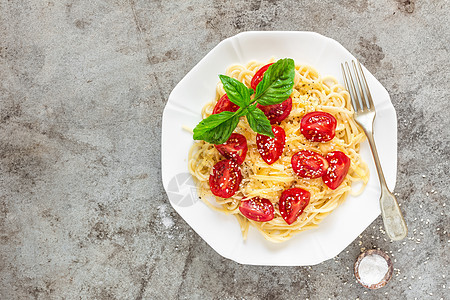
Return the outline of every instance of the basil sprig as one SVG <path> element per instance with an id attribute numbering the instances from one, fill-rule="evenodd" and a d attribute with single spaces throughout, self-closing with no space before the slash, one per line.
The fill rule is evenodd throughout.
<path id="1" fill-rule="evenodd" d="M 226 142 L 238 124 L 240 117 L 245 115 L 250 126 L 255 132 L 274 138 L 270 122 L 261 110 L 256 107 L 257 104 L 266 105 L 278 104 L 286 100 L 291 94 L 294 83 L 295 69 L 295 65 L 292 59 L 286 58 L 279 60 L 270 66 L 264 74 L 263 78 L 254 91 L 239 81 L 230 77 L 222 75 L 219 76 L 229 100 L 240 107 L 236 112 L 225 111 L 218 114 L 214 114 L 202 120 L 193 130 L 195 140 L 203 140 L 212 144 L 222 144 Z M 252 100 L 250 97 L 254 92 L 256 94 Z"/>

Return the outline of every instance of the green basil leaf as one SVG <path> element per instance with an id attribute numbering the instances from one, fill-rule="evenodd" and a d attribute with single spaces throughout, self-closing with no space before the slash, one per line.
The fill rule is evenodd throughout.
<path id="1" fill-rule="evenodd" d="M 250 90 L 244 84 L 237 80 L 233 78 L 223 75 L 219 75 L 220 79 L 223 84 L 224 90 L 225 90 L 230 101 L 239 106 L 242 107 L 248 106 L 250 103 Z"/>
<path id="2" fill-rule="evenodd" d="M 269 105 L 278 104 L 286 100 L 291 94 L 294 83 L 295 71 L 295 65 L 292 59 L 285 58 L 279 60 L 275 63 L 271 65 L 265 73 L 263 78 L 256 88 L 255 96 L 254 100 L 255 100 L 262 105 Z"/>
<path id="3" fill-rule="evenodd" d="M 274 138 L 276 136 L 274 136 L 270 122 L 261 110 L 254 105 L 248 107 L 248 111 L 246 115 L 248 123 L 253 130 L 258 133 L 261 134 Z"/>
<path id="4" fill-rule="evenodd" d="M 194 140 L 203 140 L 209 143 L 214 144 L 222 144 L 226 142 L 236 127 L 239 121 L 239 116 L 241 113 L 242 109 L 240 109 L 236 112 L 225 111 L 218 114 L 214 114 L 202 120 L 193 130 L 194 134 Z"/>

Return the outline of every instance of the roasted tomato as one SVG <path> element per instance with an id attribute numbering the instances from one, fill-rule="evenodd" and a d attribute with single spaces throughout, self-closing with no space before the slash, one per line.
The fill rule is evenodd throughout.
<path id="1" fill-rule="evenodd" d="M 309 203 L 310 197 L 310 193 L 304 189 L 298 188 L 292 188 L 286 190 L 282 192 L 279 202 L 279 210 L 281 215 L 286 222 L 289 225 L 296 221 L 298 217 Z"/>
<path id="2" fill-rule="evenodd" d="M 219 100 L 216 104 L 213 110 L 213 113 L 211 114 L 218 114 L 224 111 L 236 112 L 239 108 L 239 106 L 230 101 L 227 95 L 228 94 L 224 94 Z"/>
<path id="3" fill-rule="evenodd" d="M 237 164 L 232 160 L 222 160 L 214 165 L 209 179 L 210 188 L 212 193 L 217 196 L 224 198 L 228 198 L 234 195 L 239 188 L 239 186 L 242 180 L 242 174 Z"/>
<path id="4" fill-rule="evenodd" d="M 239 209 L 242 214 L 249 219 L 260 222 L 264 222 L 272 220 L 274 217 L 274 208 L 272 203 L 268 199 L 257 197 L 255 197 L 249 200 L 241 201 Z"/>
<path id="5" fill-rule="evenodd" d="M 278 126 L 272 126 L 272 130 L 276 138 L 272 138 L 265 135 L 257 134 L 256 139 L 257 149 L 260 154 L 262 158 L 267 164 L 271 165 L 279 159 L 282 154 L 284 149 L 286 136 L 284 129 Z"/>
<path id="6" fill-rule="evenodd" d="M 318 178 L 323 176 L 327 170 L 328 166 L 328 162 L 323 156 L 316 152 L 308 150 L 301 150 L 292 156 L 291 161 L 292 167 L 294 171 L 299 177 L 306 178 Z"/>
<path id="7" fill-rule="evenodd" d="M 336 189 L 344 180 L 348 172 L 351 162 L 350 158 L 347 157 L 343 152 L 339 151 L 334 151 L 327 154 L 325 158 L 328 162 L 329 166 L 326 172 L 322 178 L 324 183 L 331 189 Z"/>
<path id="8" fill-rule="evenodd" d="M 335 134 L 335 130 L 337 122 L 334 116 L 328 113 L 319 111 L 315 111 L 307 114 L 302 118 L 300 128 L 302 133 L 309 141 L 318 142 L 325 142 L 329 141 L 334 138 Z"/>
<path id="9" fill-rule="evenodd" d="M 229 139 L 223 144 L 215 145 L 216 148 L 225 158 L 233 160 L 240 166 L 244 161 L 248 150 L 247 146 L 247 142 L 246 137 L 242 135 L 237 133 L 232 133 Z"/>
<path id="10" fill-rule="evenodd" d="M 279 104 L 270 105 L 264 106 L 259 104 L 258 103 L 257 108 L 261 109 L 269 120 L 271 124 L 279 123 L 280 122 L 286 118 L 287 118 L 290 113 L 292 109 L 292 100 L 290 97 L 283 102 Z"/>
<path id="11" fill-rule="evenodd" d="M 256 88 L 259 83 L 263 78 L 265 72 L 266 72 L 270 65 L 274 64 L 272 63 L 271 63 L 262 67 L 256 72 L 251 81 L 251 88 L 256 91 Z"/>

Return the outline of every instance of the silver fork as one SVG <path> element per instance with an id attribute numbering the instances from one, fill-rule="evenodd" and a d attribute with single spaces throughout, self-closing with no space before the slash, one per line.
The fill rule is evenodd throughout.
<path id="1" fill-rule="evenodd" d="M 393 240 L 400 240 L 406 237 L 407 233 L 407 227 L 396 199 L 387 186 L 378 155 L 373 135 L 373 122 L 376 114 L 375 109 L 369 89 L 363 71 L 359 62 L 357 67 L 354 60 L 352 61 L 353 69 L 353 76 L 347 62 L 341 65 L 345 86 L 349 92 L 353 107 L 355 111 L 354 118 L 357 123 L 362 127 L 367 137 L 372 152 L 378 175 L 381 187 L 380 205 L 385 229 L 388 236 Z M 358 93 L 356 89 L 354 81 L 358 87 Z"/>

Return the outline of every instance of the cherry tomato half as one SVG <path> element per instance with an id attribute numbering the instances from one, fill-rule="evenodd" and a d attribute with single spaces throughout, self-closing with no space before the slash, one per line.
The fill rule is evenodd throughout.
<path id="1" fill-rule="evenodd" d="M 325 142 L 329 141 L 334 138 L 335 134 L 335 130 L 337 122 L 334 116 L 328 113 L 319 111 L 315 111 L 307 114 L 302 118 L 300 128 L 302 133 L 309 141 L 318 142 Z"/>
<path id="2" fill-rule="evenodd" d="M 327 170 L 328 166 L 328 162 L 323 156 L 316 152 L 308 150 L 301 150 L 292 156 L 291 161 L 292 167 L 294 171 L 299 177 L 306 178 L 318 178 L 323 176 Z"/>
<path id="3" fill-rule="evenodd" d="M 257 134 L 256 139 L 257 149 L 260 154 L 262 158 L 266 163 L 270 165 L 274 163 L 279 159 L 282 154 L 284 149 L 286 136 L 283 128 L 278 126 L 272 126 L 272 131 L 276 138 L 272 138 L 265 135 Z"/>
<path id="4" fill-rule="evenodd" d="M 272 63 L 271 63 L 262 67 L 256 72 L 251 81 L 251 88 L 256 91 L 256 88 L 259 83 L 260 83 L 263 78 L 265 72 L 266 72 L 270 65 L 274 64 Z"/>
<path id="5" fill-rule="evenodd" d="M 216 163 L 213 167 L 211 174 L 209 178 L 209 182 L 211 191 L 216 196 L 224 198 L 228 198 L 234 195 L 239 188 L 239 186 L 242 180 L 242 174 L 238 166 L 234 161 L 230 160 L 223 160 Z"/>
<path id="6" fill-rule="evenodd" d="M 298 188 L 292 188 L 286 190 L 282 192 L 279 202 L 279 207 L 280 213 L 283 218 L 289 225 L 296 221 L 298 217 L 309 203 L 310 197 L 310 193 L 304 189 Z"/>
<path id="7" fill-rule="evenodd" d="M 239 209 L 242 214 L 249 219 L 260 222 L 264 222 L 272 220 L 274 217 L 274 208 L 272 203 L 268 199 L 257 197 L 255 197 L 249 200 L 241 201 Z"/>
<path id="8" fill-rule="evenodd" d="M 261 109 L 269 120 L 271 124 L 279 123 L 280 122 L 286 118 L 287 118 L 290 113 L 292 109 L 292 100 L 290 96 L 289 98 L 282 102 L 282 103 L 271 105 L 264 106 L 259 104 L 258 103 L 257 108 Z"/>
<path id="9" fill-rule="evenodd" d="M 248 150 L 246 137 L 237 133 L 232 133 L 229 139 L 223 144 L 215 145 L 216 148 L 225 158 L 233 160 L 240 166 L 244 161 Z"/>
<path id="10" fill-rule="evenodd" d="M 351 162 L 350 158 L 347 157 L 343 152 L 339 151 L 334 151 L 327 154 L 325 158 L 328 162 L 329 166 L 326 172 L 322 178 L 323 182 L 331 189 L 336 189 L 344 180 L 348 172 Z"/>
<path id="11" fill-rule="evenodd" d="M 218 114 L 224 111 L 236 112 L 239 108 L 239 106 L 230 101 L 227 95 L 228 94 L 224 94 L 218 101 L 215 106 L 212 114 Z"/>

